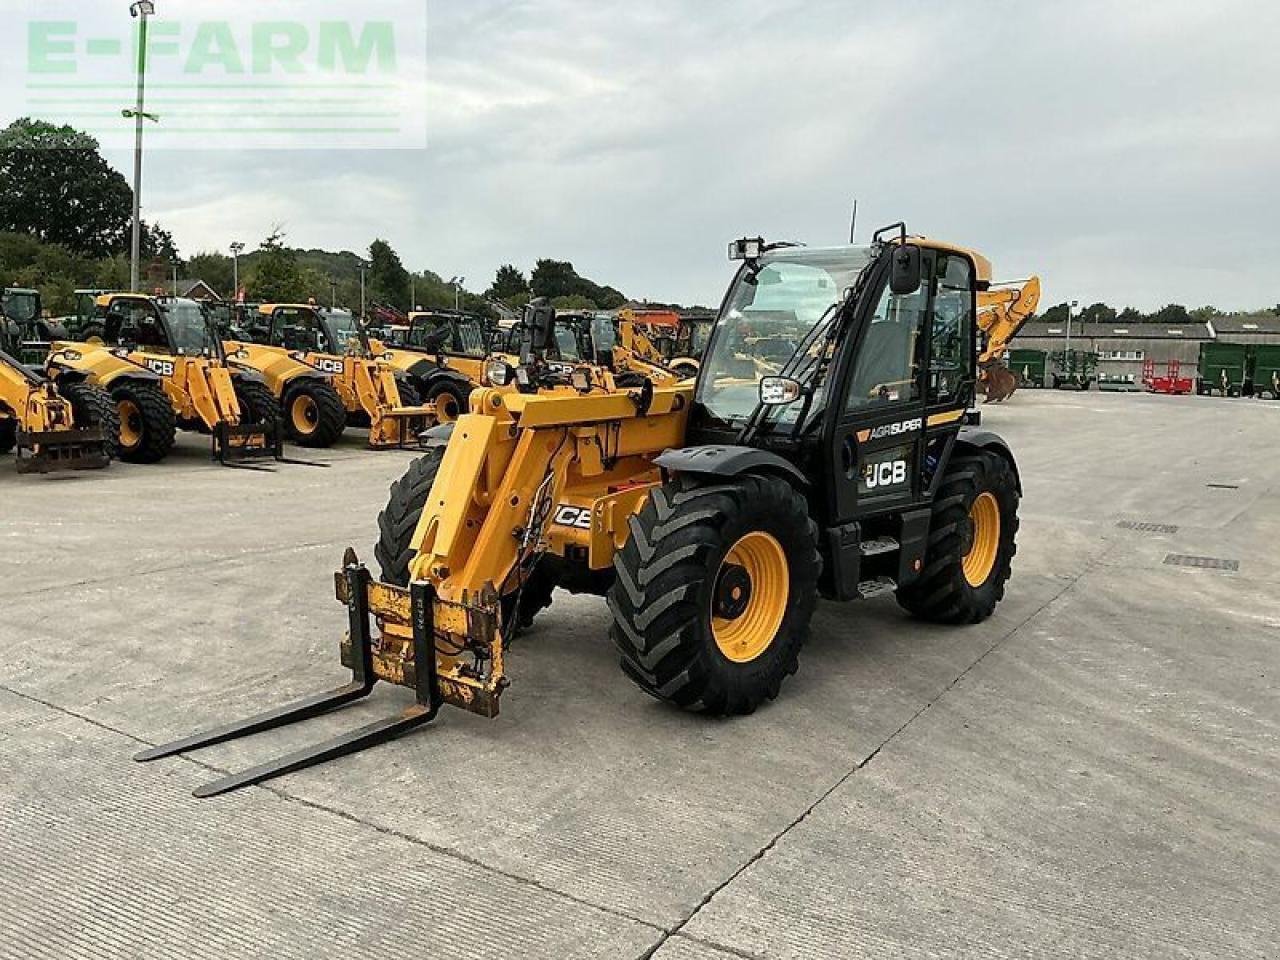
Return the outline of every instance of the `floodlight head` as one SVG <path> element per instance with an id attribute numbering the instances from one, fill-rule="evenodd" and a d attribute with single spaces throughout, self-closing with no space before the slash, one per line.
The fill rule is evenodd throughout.
<path id="1" fill-rule="evenodd" d="M 140 16 L 145 17 L 155 15 L 155 6 L 153 0 L 138 0 L 138 2 L 133 3 L 130 8 L 130 12 L 132 17 L 136 18 Z"/>

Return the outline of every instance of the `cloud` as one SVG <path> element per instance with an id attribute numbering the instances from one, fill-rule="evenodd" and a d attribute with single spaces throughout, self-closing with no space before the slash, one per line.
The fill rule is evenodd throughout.
<path id="1" fill-rule="evenodd" d="M 431 140 L 427 151 L 257 151 L 157 152 L 148 159 L 146 210 L 172 230 L 185 252 L 259 239 L 278 221 L 297 245 L 356 249 L 385 236 L 412 267 L 467 275 L 478 289 L 503 261 L 528 267 L 542 255 L 573 260 L 581 272 L 637 296 L 717 303 L 730 271 L 722 256 L 727 239 L 749 233 L 826 244 L 847 238 L 850 199 L 860 197 L 863 238 L 877 224 L 905 218 L 912 229 L 976 247 L 991 256 L 1001 277 L 1044 276 L 1049 302 L 1070 297 L 1152 308 L 1171 301 L 1244 309 L 1280 300 L 1272 278 L 1280 203 L 1273 172 L 1280 167 L 1280 60 L 1271 48 L 1280 31 L 1280 9 L 1264 0 L 1037 3 L 1000 2 L 880 4 L 751 0 L 631 4 L 572 0 L 437 0 L 431 5 L 427 92 Z"/>

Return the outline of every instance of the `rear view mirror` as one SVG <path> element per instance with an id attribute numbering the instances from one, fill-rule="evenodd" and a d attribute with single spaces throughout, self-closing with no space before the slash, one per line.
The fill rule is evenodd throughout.
<path id="1" fill-rule="evenodd" d="M 760 403 L 765 406 L 785 406 L 795 402 L 801 398 L 803 391 L 802 385 L 794 379 L 783 377 L 766 377 L 761 380 L 759 395 Z"/>
<path id="2" fill-rule="evenodd" d="M 920 288 L 922 277 L 922 261 L 920 248 L 912 245 L 904 245 L 896 248 L 892 256 L 892 266 L 890 284 L 891 293 L 895 295 L 908 295 L 914 293 Z"/>

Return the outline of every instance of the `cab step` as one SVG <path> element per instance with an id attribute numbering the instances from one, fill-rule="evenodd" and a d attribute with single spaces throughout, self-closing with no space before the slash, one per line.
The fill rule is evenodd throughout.
<path id="1" fill-rule="evenodd" d="M 897 589 L 897 584 L 891 577 L 884 576 L 868 581 L 864 581 L 858 585 L 858 592 L 861 598 L 866 600 L 892 593 Z"/>
<path id="2" fill-rule="evenodd" d="M 860 543 L 860 551 L 863 558 L 895 552 L 900 549 L 900 544 L 896 539 L 890 538 L 880 538 L 882 539 L 865 540 Z"/>

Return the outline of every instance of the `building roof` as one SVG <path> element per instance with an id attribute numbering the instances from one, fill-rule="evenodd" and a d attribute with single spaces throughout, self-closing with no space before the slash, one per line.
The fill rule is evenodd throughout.
<path id="1" fill-rule="evenodd" d="M 1118 321 L 1104 324 L 1075 321 L 1071 326 L 1071 335 L 1082 339 L 1183 340 L 1197 341 L 1214 339 L 1214 333 L 1206 323 L 1181 324 L 1141 323 L 1125 323 Z M 1054 323 L 1037 320 L 1026 323 L 1016 339 L 1066 339 L 1066 323 Z"/>
<path id="2" fill-rule="evenodd" d="M 1263 314 L 1220 316 L 1214 318 L 1211 322 L 1213 327 L 1220 334 L 1263 334 L 1280 335 L 1280 317 L 1270 313 Z"/>
<path id="3" fill-rule="evenodd" d="M 206 298 L 221 299 L 211 286 L 198 278 L 193 280 L 182 280 L 178 282 L 177 289 L 179 297 L 186 298 L 202 299 Z"/>

